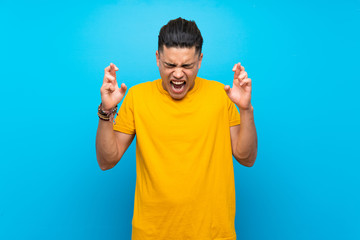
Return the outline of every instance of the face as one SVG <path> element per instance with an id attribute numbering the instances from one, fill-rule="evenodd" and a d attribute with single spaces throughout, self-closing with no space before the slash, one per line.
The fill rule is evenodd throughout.
<path id="1" fill-rule="evenodd" d="M 163 88 L 169 93 L 172 98 L 176 100 L 180 100 L 184 98 L 188 92 L 193 88 L 195 83 L 195 79 L 200 68 L 203 54 L 201 52 L 200 56 L 195 50 L 195 46 L 191 48 L 170 47 L 170 49 L 163 45 L 163 49 L 160 53 L 156 51 L 157 64 L 159 68 L 160 74 L 162 81 Z"/>

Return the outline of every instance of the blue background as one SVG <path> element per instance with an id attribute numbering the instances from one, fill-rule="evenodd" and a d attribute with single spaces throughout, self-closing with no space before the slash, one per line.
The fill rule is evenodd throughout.
<path id="1" fill-rule="evenodd" d="M 0 77 L 1 81 L 0 204 L 0 239 L 130 239 L 135 185 L 135 146 L 134 142 L 115 168 L 104 172 L 98 167 L 95 151 L 95 137 L 98 121 L 97 112 L 104 69 L 111 61 L 119 67 L 118 79 L 129 87 L 145 81 L 151 81 L 159 77 L 155 59 L 158 31 L 168 20 L 179 17 L 196 20 L 204 38 L 204 57 L 199 76 L 228 84 L 232 83 L 232 66 L 239 61 L 244 65 L 253 83 L 252 99 L 259 142 L 258 156 L 254 167 L 246 168 L 234 161 L 236 192 L 236 232 L 239 239 L 360 239 L 359 112 L 360 1 L 254 1 L 76 1 L 16 1 L 2 0 L 0 6 Z"/>

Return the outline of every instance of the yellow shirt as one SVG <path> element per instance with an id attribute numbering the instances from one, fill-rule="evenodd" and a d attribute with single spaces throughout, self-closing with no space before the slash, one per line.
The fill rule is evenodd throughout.
<path id="1" fill-rule="evenodd" d="M 240 116 L 235 106 L 225 93 L 223 84 L 196 77 L 194 86 L 182 100 L 173 100 L 167 92 L 162 87 L 161 79 L 140 84 L 130 88 L 121 106 L 114 125 L 114 130 L 130 134 L 136 134 L 136 183 L 134 209 L 132 224 L 132 240 L 235 240 L 236 236 L 234 224 L 235 218 L 235 190 L 233 164 L 230 134 L 230 126 L 240 125 Z"/>

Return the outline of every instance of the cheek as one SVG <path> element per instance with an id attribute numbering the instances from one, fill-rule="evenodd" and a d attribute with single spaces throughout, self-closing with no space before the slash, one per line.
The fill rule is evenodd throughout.
<path id="1" fill-rule="evenodd" d="M 162 78 L 166 78 L 168 75 L 167 71 L 163 69 L 160 69 L 160 74 Z"/>
<path id="2" fill-rule="evenodd" d="M 167 76 L 169 76 L 171 73 L 172 72 L 168 69 L 162 69 L 161 73 L 162 71 L 162 75 Z"/>
<path id="3" fill-rule="evenodd" d="M 185 74 L 190 78 L 195 78 L 195 77 L 197 73 L 197 71 L 185 71 Z"/>

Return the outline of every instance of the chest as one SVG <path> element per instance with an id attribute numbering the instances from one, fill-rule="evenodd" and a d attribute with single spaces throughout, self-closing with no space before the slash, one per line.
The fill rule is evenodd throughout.
<path id="1" fill-rule="evenodd" d="M 221 97 L 208 96 L 204 96 L 206 97 L 187 99 L 187 101 L 166 101 L 162 98 L 152 98 L 137 104 L 134 114 L 135 118 L 135 124 L 138 138 L 142 133 L 155 137 L 153 138 L 167 139 L 170 141 L 173 139 L 195 139 L 216 129 L 227 119 L 227 110 L 226 103 Z"/>

